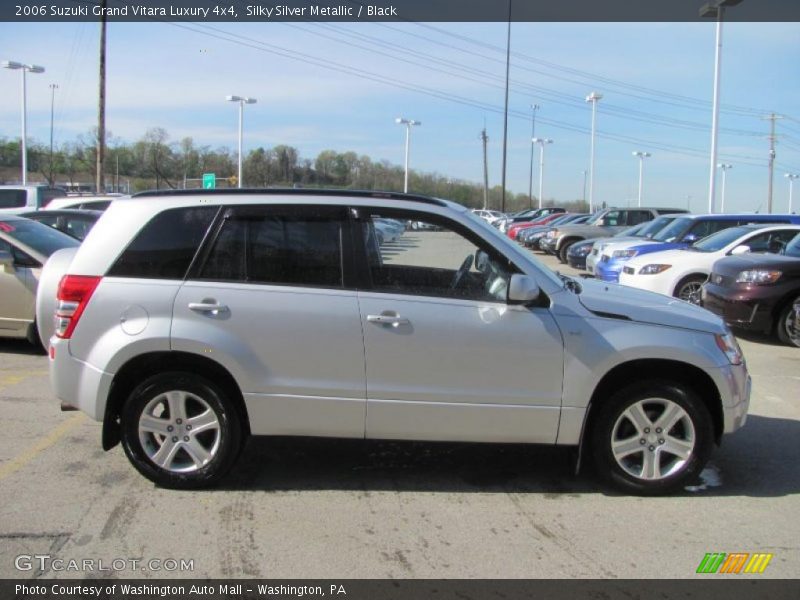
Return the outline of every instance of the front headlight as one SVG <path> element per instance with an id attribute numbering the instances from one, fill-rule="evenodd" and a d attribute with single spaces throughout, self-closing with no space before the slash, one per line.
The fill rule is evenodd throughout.
<path id="1" fill-rule="evenodd" d="M 575 256 L 583 257 L 588 255 L 591 250 L 591 245 L 582 245 L 575 248 L 571 248 L 568 254 L 572 254 Z"/>
<path id="2" fill-rule="evenodd" d="M 729 332 L 723 335 L 715 334 L 715 340 L 718 347 L 725 355 L 730 363 L 733 365 L 740 365 L 743 361 L 743 355 L 738 343 L 732 333 Z"/>
<path id="3" fill-rule="evenodd" d="M 649 264 L 642 267 L 639 271 L 639 275 L 652 275 L 661 273 L 669 269 L 673 265 L 665 264 Z"/>
<path id="4" fill-rule="evenodd" d="M 736 283 L 749 283 L 757 285 L 771 284 L 778 280 L 781 276 L 783 272 L 776 270 L 747 270 L 739 273 L 736 279 Z"/>
<path id="5" fill-rule="evenodd" d="M 615 250 L 612 255 L 614 259 L 615 258 L 626 260 L 630 258 L 635 257 L 639 252 L 635 250 Z"/>
<path id="6" fill-rule="evenodd" d="M 546 235 L 550 238 L 556 238 L 558 235 L 558 230 L 552 230 Z"/>

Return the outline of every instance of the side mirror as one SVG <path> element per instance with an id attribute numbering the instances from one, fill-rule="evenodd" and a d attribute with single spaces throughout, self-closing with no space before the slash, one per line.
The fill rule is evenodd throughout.
<path id="1" fill-rule="evenodd" d="M 10 273 L 13 272 L 14 263 L 14 259 L 11 253 L 4 251 L 0 251 L 0 270 Z"/>
<path id="2" fill-rule="evenodd" d="M 540 294 L 540 289 L 536 281 L 531 277 L 527 275 L 517 274 L 512 274 L 509 283 L 507 301 L 510 304 L 526 304 L 536 300 Z"/>
<path id="3" fill-rule="evenodd" d="M 683 238 L 683 242 L 689 243 L 690 244 L 698 240 L 699 239 L 697 235 L 695 234 L 688 234 Z"/>
<path id="4" fill-rule="evenodd" d="M 748 253 L 752 250 L 751 249 L 750 247 L 746 245 L 740 245 L 736 247 L 729 253 L 732 255 L 739 255 L 743 254 Z"/>

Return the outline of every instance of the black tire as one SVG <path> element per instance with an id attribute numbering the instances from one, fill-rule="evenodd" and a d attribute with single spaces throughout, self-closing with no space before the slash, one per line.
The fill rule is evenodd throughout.
<path id="1" fill-rule="evenodd" d="M 700 292 L 702 285 L 707 279 L 707 277 L 702 275 L 691 275 L 681 280 L 675 288 L 673 296 L 699 306 L 701 301 Z"/>
<path id="2" fill-rule="evenodd" d="M 708 409 L 695 392 L 684 385 L 661 380 L 647 380 L 624 388 L 596 407 L 597 412 L 590 430 L 590 444 L 598 474 L 617 488 L 627 493 L 650 496 L 668 494 L 696 481 L 711 453 L 714 442 L 714 429 Z M 657 432 L 658 417 L 676 405 L 683 411 L 681 419 L 665 432 Z M 641 407 L 654 426 L 646 433 L 636 427 L 627 416 L 627 409 Z M 637 449 L 618 460 L 613 451 L 613 442 L 616 438 L 620 442 L 626 441 Z M 691 447 L 685 459 L 673 454 L 667 449 L 674 440 Z M 646 474 L 649 455 L 651 463 L 659 465 L 659 472 Z M 642 438 L 647 441 L 637 450 Z"/>
<path id="3" fill-rule="evenodd" d="M 568 260 L 567 254 L 570 247 L 579 240 L 575 239 L 565 241 L 561 248 L 557 252 L 558 257 L 561 263 L 566 264 Z"/>
<path id="4" fill-rule="evenodd" d="M 26 334 L 26 338 L 29 343 L 34 346 L 35 351 L 40 354 L 46 354 L 47 350 L 43 344 L 40 338 L 38 327 L 36 320 L 29 325 Z"/>
<path id="5" fill-rule="evenodd" d="M 789 302 L 780 312 L 776 324 L 776 333 L 779 340 L 783 343 L 790 346 L 800 347 L 800 324 L 795 325 L 794 318 L 794 305 L 800 302 L 800 295 Z"/>
<path id="6" fill-rule="evenodd" d="M 140 473 L 161 487 L 176 489 L 195 489 L 213 486 L 228 473 L 239 455 L 243 440 L 242 418 L 236 406 L 225 391 L 205 378 L 190 372 L 175 371 L 158 374 L 147 379 L 133 390 L 122 409 L 121 416 L 122 445 L 129 460 Z M 174 391 L 183 392 L 189 399 L 187 405 L 202 407 L 197 398 L 205 404 L 203 408 L 212 410 L 219 426 L 214 430 L 191 434 L 187 431 L 174 431 L 178 435 L 172 438 L 178 448 L 174 454 L 176 460 L 179 456 L 185 464 L 192 457 L 178 436 L 189 433 L 182 439 L 188 441 L 209 434 L 214 435 L 210 460 L 200 467 L 187 464 L 188 471 L 179 472 L 177 466 L 171 470 L 158 465 L 150 457 L 141 440 L 142 434 L 151 452 L 159 443 L 167 444 L 166 436 L 161 443 L 156 434 L 140 433 L 139 423 L 145 409 L 162 395 Z M 186 412 L 188 418 L 190 412 L 187 407 Z M 183 427 L 191 420 L 187 418 Z"/>

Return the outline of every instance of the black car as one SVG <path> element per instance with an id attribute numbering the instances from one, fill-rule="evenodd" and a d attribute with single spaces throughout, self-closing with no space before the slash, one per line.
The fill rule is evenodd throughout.
<path id="1" fill-rule="evenodd" d="M 800 235 L 796 235 L 778 254 L 747 254 L 725 257 L 714 263 L 712 272 L 702 289 L 702 306 L 723 317 L 727 323 L 733 327 L 767 333 L 774 332 L 782 342 L 800 347 L 800 256 Z"/>
<path id="2" fill-rule="evenodd" d="M 70 209 L 55 209 L 51 210 L 27 212 L 18 215 L 52 227 L 78 240 L 83 240 L 91 229 L 97 220 L 102 216 L 103 212 L 98 210 Z"/>

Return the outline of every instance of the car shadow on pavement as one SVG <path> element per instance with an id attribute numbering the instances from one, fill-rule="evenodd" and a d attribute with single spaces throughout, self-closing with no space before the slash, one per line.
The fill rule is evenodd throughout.
<path id="1" fill-rule="evenodd" d="M 250 439 L 235 468 L 218 489 L 277 491 L 325 490 L 471 492 L 574 494 L 596 490 L 597 486 L 592 476 L 584 474 L 574 477 L 574 452 L 569 448 L 512 444 L 482 444 L 357 440 L 339 440 L 320 438 L 256 438 Z"/>
<path id="2" fill-rule="evenodd" d="M 34 345 L 23 339 L 6 339 L 0 338 L 0 353 L 10 353 L 37 356 L 41 356 L 46 354 L 45 350 L 40 345 Z"/>
<path id="3" fill-rule="evenodd" d="M 280 438 L 256 437 L 249 440 L 236 467 L 217 489 L 261 491 L 299 491 L 332 490 L 440 492 L 521 493 L 544 494 L 547 498 L 596 492 L 611 496 L 621 495 L 595 477 L 590 457 L 585 457 L 579 475 L 574 475 L 575 453 L 571 448 L 512 444 L 477 444 L 326 439 L 322 438 Z M 800 463 L 797 459 L 800 421 L 750 415 L 746 427 L 734 435 L 725 437 L 722 447 L 715 449 L 708 467 L 697 485 L 676 495 L 695 497 L 745 496 L 756 497 L 776 497 L 800 493 Z"/>

